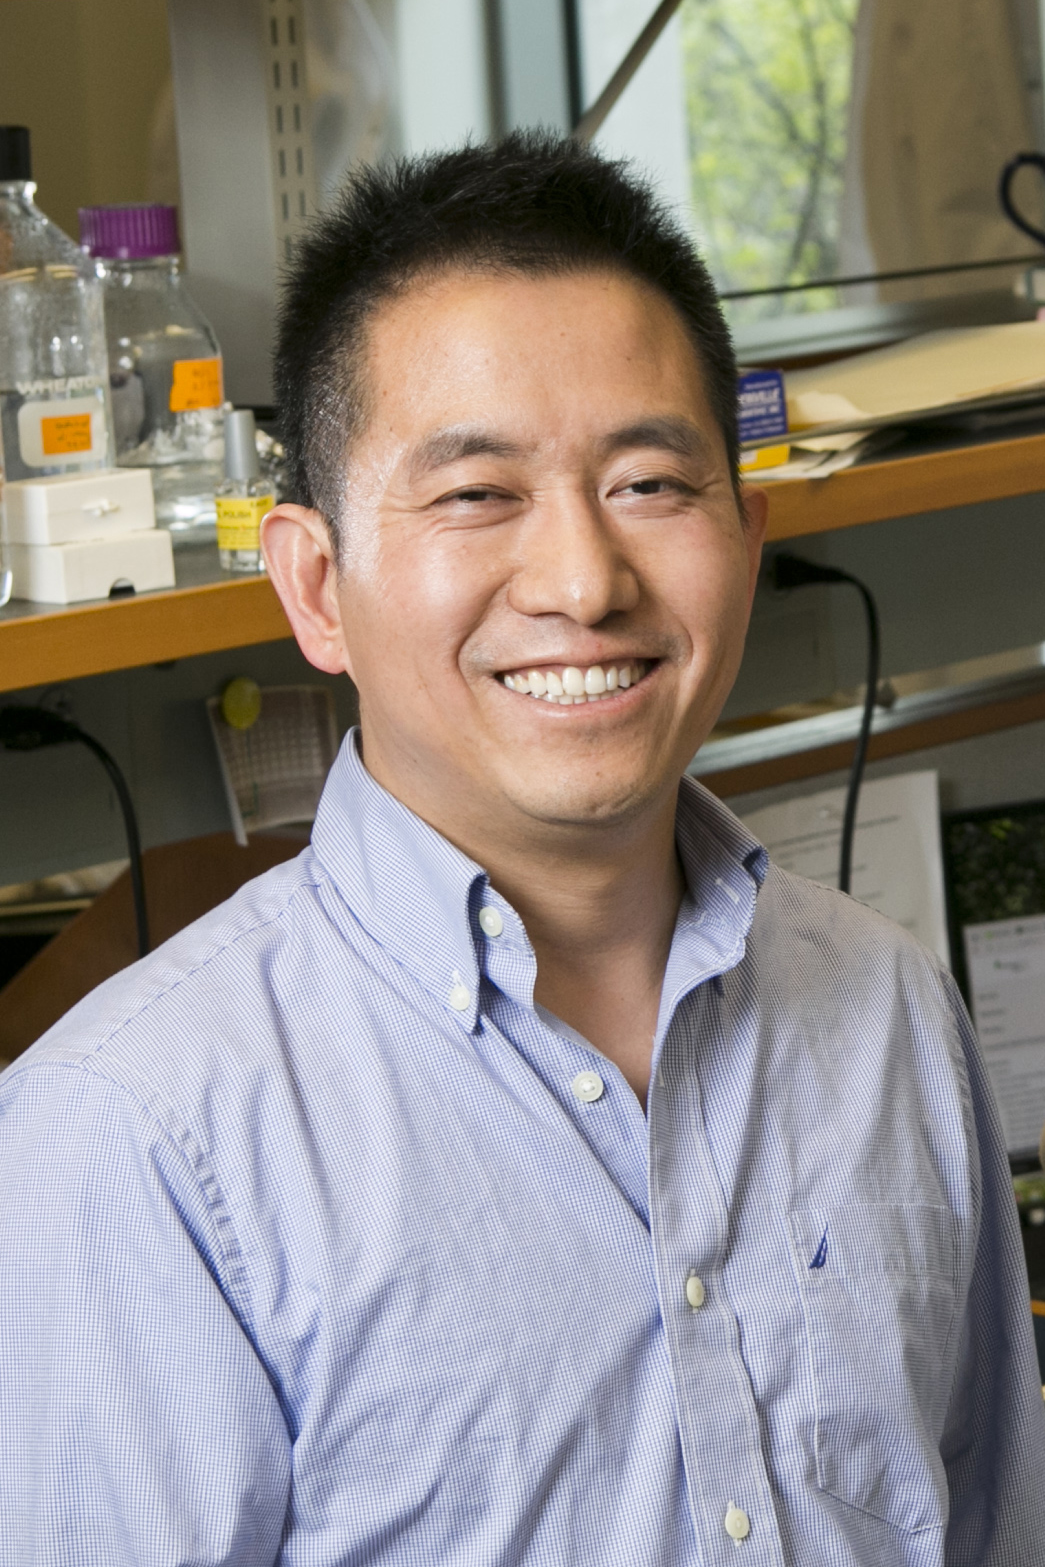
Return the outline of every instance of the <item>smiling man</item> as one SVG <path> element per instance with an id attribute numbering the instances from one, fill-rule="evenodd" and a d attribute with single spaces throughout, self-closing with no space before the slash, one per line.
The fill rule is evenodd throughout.
<path id="1" fill-rule="evenodd" d="M 714 722 L 737 671 L 758 566 L 766 499 L 737 485 L 733 355 L 708 277 L 673 222 L 619 169 L 568 143 L 519 138 L 362 176 L 302 248 L 288 286 L 277 368 L 297 503 L 279 505 L 264 524 L 267 566 L 311 662 L 355 679 L 362 713 L 330 776 L 310 848 L 86 1000 L 3 1079 L 0 1142 L 4 1532 L 11 1562 L 228 1567 L 574 1567 L 1026 1567 L 1045 1559 L 1045 1443 L 1014 1205 L 977 1049 L 949 976 L 901 931 L 848 899 L 780 872 L 727 809 L 682 774 Z"/>

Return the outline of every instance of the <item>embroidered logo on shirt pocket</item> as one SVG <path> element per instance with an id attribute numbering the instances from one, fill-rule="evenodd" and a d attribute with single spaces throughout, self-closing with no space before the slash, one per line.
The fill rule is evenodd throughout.
<path id="1" fill-rule="evenodd" d="M 809 1348 L 815 1403 L 815 1454 L 819 1487 L 845 1502 L 908 1532 L 944 1525 L 947 1514 L 947 1483 L 937 1449 L 950 1381 L 951 1340 L 957 1300 L 953 1217 L 946 1208 L 925 1205 L 852 1203 L 843 1208 L 796 1210 L 789 1216 Z"/>

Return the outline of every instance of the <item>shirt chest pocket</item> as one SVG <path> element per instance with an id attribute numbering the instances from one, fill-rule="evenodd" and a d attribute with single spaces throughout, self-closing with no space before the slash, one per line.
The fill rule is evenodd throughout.
<path id="1" fill-rule="evenodd" d="M 946 1208 L 924 1205 L 855 1203 L 842 1208 L 804 1209 L 791 1213 L 791 1235 L 802 1296 L 815 1407 L 814 1441 L 818 1484 L 824 1491 L 901 1529 L 913 1531 L 946 1525 L 948 1484 L 937 1449 L 951 1382 L 953 1333 L 957 1302 L 953 1216 Z"/>

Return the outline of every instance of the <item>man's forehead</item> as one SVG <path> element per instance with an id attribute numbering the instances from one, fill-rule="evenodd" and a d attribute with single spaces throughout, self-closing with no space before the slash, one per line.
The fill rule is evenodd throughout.
<path id="1" fill-rule="evenodd" d="M 447 268 L 405 284 L 393 299 L 376 309 L 368 334 L 365 372 L 372 414 L 381 411 L 397 424 L 405 413 L 404 456 L 418 474 L 468 456 L 521 456 L 527 443 L 516 407 L 506 419 L 504 407 L 526 380 L 569 401 L 574 380 L 579 392 L 568 417 L 592 407 L 587 442 L 611 453 L 625 446 L 654 446 L 686 458 L 706 456 L 719 444 L 719 433 L 708 398 L 704 365 L 688 325 L 668 295 L 619 268 L 599 268 L 553 271 Z M 562 348 L 572 338 L 572 354 Z"/>
<path id="2" fill-rule="evenodd" d="M 448 265 L 403 279 L 393 295 L 375 304 L 371 312 L 363 346 L 372 372 L 387 355 L 421 357 L 430 341 L 489 335 L 493 347 L 524 318 L 528 329 L 539 322 L 547 306 L 547 325 L 554 331 L 564 315 L 568 324 L 593 316 L 599 325 L 633 331 L 658 357 L 680 348 L 703 382 L 704 368 L 691 328 L 676 302 L 653 283 L 628 271 L 624 266 L 606 265 L 571 267 L 473 266 Z"/>

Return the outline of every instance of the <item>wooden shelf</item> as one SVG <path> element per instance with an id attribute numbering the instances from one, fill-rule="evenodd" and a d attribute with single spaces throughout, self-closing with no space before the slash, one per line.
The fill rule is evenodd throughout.
<path id="1" fill-rule="evenodd" d="M 879 521 L 1045 490 L 1045 434 L 1039 433 L 870 462 L 819 480 L 801 479 L 766 483 L 770 498 L 768 540 L 777 541 Z"/>
<path id="2" fill-rule="evenodd" d="M 0 613 L 0 692 L 287 638 L 291 630 L 270 582 L 264 577 L 193 580 L 219 576 L 216 560 L 203 566 L 189 557 L 204 553 L 193 551 L 176 557 L 179 587 L 126 599 L 51 609 L 15 602 Z"/>
<path id="3" fill-rule="evenodd" d="M 177 554 L 178 588 L 125 600 L 56 608 L 15 602 L 0 611 L 0 692 L 286 638 L 291 631 L 270 583 L 263 577 L 231 579 L 220 574 L 213 550 L 189 550 Z M 871 462 L 820 480 L 789 480 L 766 485 L 770 493 L 769 540 L 776 541 L 913 514 L 1045 490 L 1045 434 L 1034 434 Z"/>

